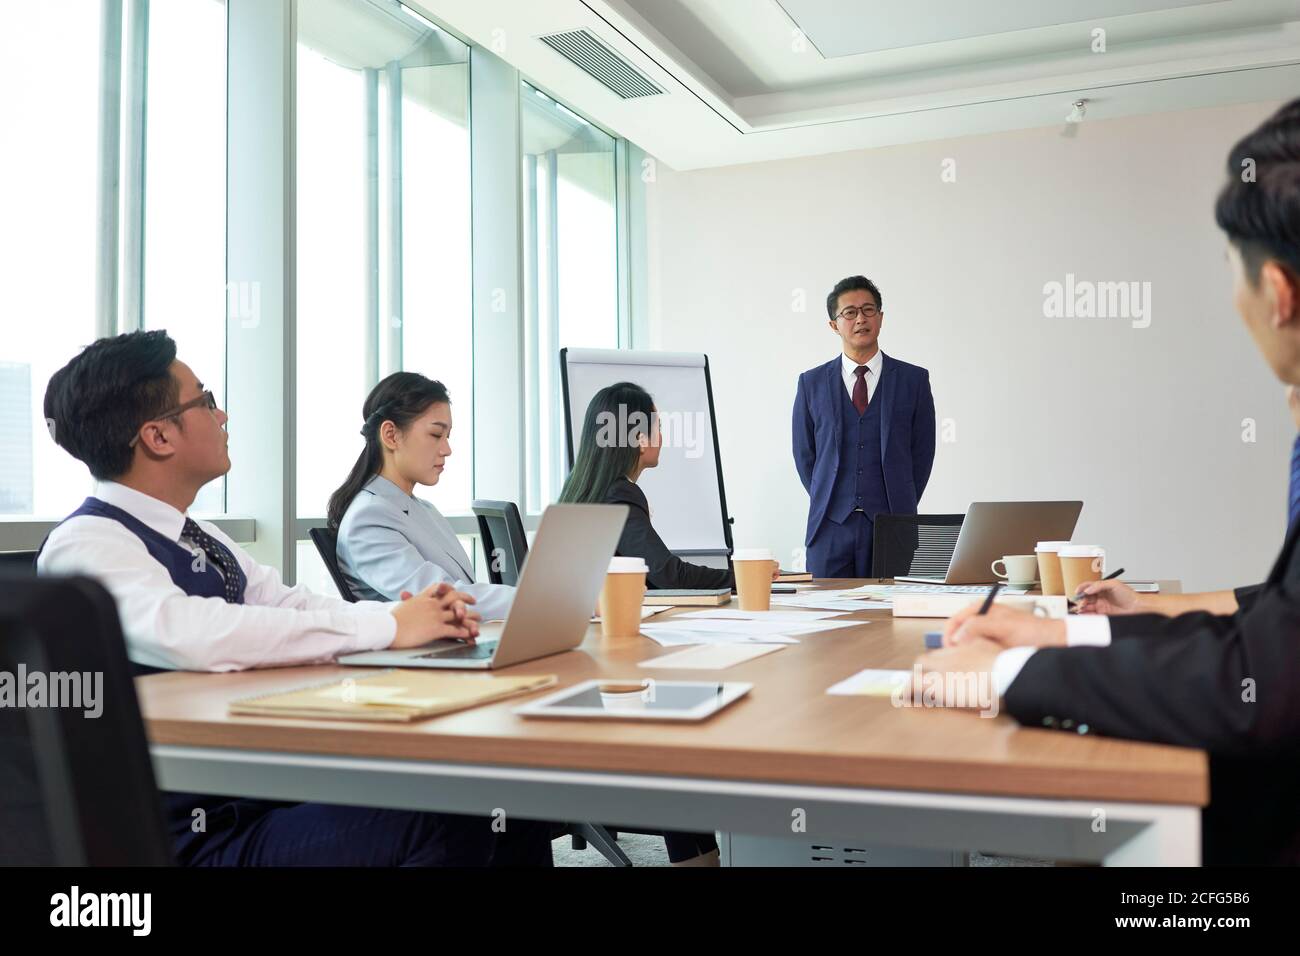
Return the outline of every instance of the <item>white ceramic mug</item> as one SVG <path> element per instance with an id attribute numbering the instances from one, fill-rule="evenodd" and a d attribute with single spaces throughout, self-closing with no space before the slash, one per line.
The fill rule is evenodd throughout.
<path id="1" fill-rule="evenodd" d="M 1005 579 L 1010 586 L 1017 587 L 1029 587 L 1036 581 L 1038 567 L 1038 560 L 1035 554 L 1026 555 L 1008 555 L 991 563 L 991 569 L 998 578 Z M 1002 564 L 1002 570 L 998 569 Z"/>

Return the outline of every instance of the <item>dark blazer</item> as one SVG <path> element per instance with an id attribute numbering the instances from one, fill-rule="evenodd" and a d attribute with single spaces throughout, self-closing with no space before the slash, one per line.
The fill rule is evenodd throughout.
<path id="1" fill-rule="evenodd" d="M 881 404 L 881 452 L 886 494 L 890 513 L 915 514 L 930 476 L 935 452 L 935 409 L 927 370 L 882 354 L 881 378 L 872 400 Z M 842 376 L 841 358 L 838 354 L 832 361 L 800 374 L 793 410 L 793 451 L 797 472 L 810 498 L 805 545 L 810 545 L 826 514 L 838 472 L 845 386 Z"/>
<path id="2" fill-rule="evenodd" d="M 1197 611 L 1171 618 L 1148 614 L 1111 617 L 1111 646 L 1041 649 L 1030 657 L 1005 694 L 1005 709 L 1023 724 L 1098 733 L 1118 737 L 1206 749 L 1210 756 L 1211 803 L 1202 816 L 1203 858 L 1206 863 L 1300 863 L 1300 525 L 1290 532 L 1265 584 L 1248 592 L 1248 600 L 1236 614 L 1219 616 Z"/>
<path id="3" fill-rule="evenodd" d="M 616 550 L 617 556 L 640 557 L 648 564 L 647 587 L 663 589 L 714 589 L 734 587 L 734 578 L 731 570 L 706 567 L 688 563 L 673 555 L 652 527 L 647 500 L 641 489 L 633 481 L 623 478 L 615 482 L 606 494 L 605 503 L 620 503 L 630 506 L 627 520 Z"/>

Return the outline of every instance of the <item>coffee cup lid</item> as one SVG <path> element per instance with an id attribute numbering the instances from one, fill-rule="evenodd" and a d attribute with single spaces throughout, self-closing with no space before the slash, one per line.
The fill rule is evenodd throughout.
<path id="1" fill-rule="evenodd" d="M 1105 552 L 1100 546 L 1092 545 L 1068 545 L 1060 547 L 1059 551 L 1060 557 L 1093 557 L 1104 556 Z"/>
<path id="2" fill-rule="evenodd" d="M 755 548 L 739 549 L 734 551 L 732 558 L 733 562 L 744 561 L 756 561 L 765 560 L 769 561 L 773 560 L 773 555 L 771 549 Z"/>
<path id="3" fill-rule="evenodd" d="M 1069 545 L 1069 541 L 1038 541 L 1034 550 L 1044 552 L 1057 552 L 1062 548 Z"/>
<path id="4" fill-rule="evenodd" d="M 608 567 L 608 573 L 648 573 L 648 566 L 644 559 L 637 557 L 613 557 Z"/>

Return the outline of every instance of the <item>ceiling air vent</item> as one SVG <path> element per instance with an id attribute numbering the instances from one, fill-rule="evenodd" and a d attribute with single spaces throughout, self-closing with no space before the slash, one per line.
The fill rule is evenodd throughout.
<path id="1" fill-rule="evenodd" d="M 664 90 L 651 81 L 627 61 L 586 30 L 577 30 L 568 32 L 542 36 L 540 40 L 622 98 L 627 99 L 662 94 Z"/>

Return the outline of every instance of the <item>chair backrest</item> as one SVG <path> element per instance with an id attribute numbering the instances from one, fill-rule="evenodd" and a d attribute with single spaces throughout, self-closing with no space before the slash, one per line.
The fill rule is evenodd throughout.
<path id="1" fill-rule="evenodd" d="M 35 573 L 35 563 L 38 551 L 9 551 L 0 553 L 0 572 L 23 573 Z"/>
<path id="2" fill-rule="evenodd" d="M 477 517 L 484 554 L 487 558 L 489 581 L 498 584 L 517 585 L 528 549 L 524 526 L 518 509 L 514 502 L 478 499 L 472 502 L 472 510 Z"/>
<path id="3" fill-rule="evenodd" d="M 343 575 L 337 561 L 337 536 L 335 531 L 327 527 L 309 528 L 309 535 L 341 597 L 350 602 L 356 603 L 358 598 Z"/>
<path id="4" fill-rule="evenodd" d="M 874 520 L 872 578 L 893 578 L 903 576 L 921 576 L 943 578 L 948 570 L 964 518 L 962 514 L 916 515 L 877 514 Z"/>
<path id="5" fill-rule="evenodd" d="M 4 574 L 0 576 L 0 672 L 24 705 L 0 708 L 0 865 L 160 865 L 172 862 L 169 840 L 116 608 L 109 593 L 88 578 L 36 578 Z"/>

